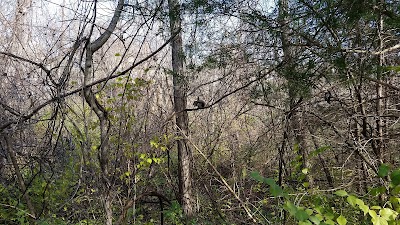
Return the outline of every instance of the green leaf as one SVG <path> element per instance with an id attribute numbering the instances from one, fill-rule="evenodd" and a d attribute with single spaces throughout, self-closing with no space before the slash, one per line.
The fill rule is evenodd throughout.
<path id="1" fill-rule="evenodd" d="M 308 219 L 309 217 L 310 216 L 306 213 L 307 212 L 301 209 L 298 209 L 294 216 L 298 221 L 304 221 Z"/>
<path id="2" fill-rule="evenodd" d="M 386 192 L 386 188 L 382 186 L 381 187 L 373 188 L 370 190 L 370 194 L 374 196 L 381 195 L 379 194 L 384 194 Z"/>
<path id="3" fill-rule="evenodd" d="M 270 185 L 270 190 L 271 194 L 275 197 L 283 196 L 284 194 L 284 193 L 283 189 L 279 186 L 275 184 L 271 184 L 273 185 Z"/>
<path id="4" fill-rule="evenodd" d="M 317 203 L 318 205 L 314 208 L 317 213 L 319 214 L 323 214 L 324 211 L 323 206 L 322 208 L 319 204 L 321 203 Z"/>
<path id="5" fill-rule="evenodd" d="M 321 222 L 324 218 L 323 215 L 319 214 L 316 214 L 315 217 L 317 217 Z"/>
<path id="6" fill-rule="evenodd" d="M 305 210 L 307 214 L 311 216 L 313 214 L 313 210 L 311 209 L 307 209 Z"/>
<path id="7" fill-rule="evenodd" d="M 390 220 L 394 220 L 397 216 L 396 213 L 398 213 L 388 208 L 384 208 L 380 210 L 379 213 L 381 217 L 388 221 Z"/>
<path id="8" fill-rule="evenodd" d="M 383 218 L 379 216 L 372 218 L 371 221 L 374 225 L 388 225 L 388 222 Z"/>
<path id="9" fill-rule="evenodd" d="M 339 196 L 342 197 L 348 196 L 348 193 L 346 191 L 342 190 L 339 190 L 334 193 L 334 194 Z"/>
<path id="10" fill-rule="evenodd" d="M 150 139 L 150 146 L 156 148 L 158 148 L 159 145 L 158 140 L 156 140 L 152 139 L 151 141 Z"/>
<path id="11" fill-rule="evenodd" d="M 354 197 L 356 196 L 350 195 L 347 197 L 347 201 L 351 206 L 355 207 L 356 205 L 356 199 L 358 198 Z"/>
<path id="12" fill-rule="evenodd" d="M 308 168 L 303 168 L 302 171 L 303 174 L 308 174 L 309 170 Z"/>
<path id="13" fill-rule="evenodd" d="M 359 205 L 359 207 L 364 213 L 364 217 L 368 212 L 369 214 L 369 207 L 367 205 L 363 204 L 364 205 Z"/>
<path id="14" fill-rule="evenodd" d="M 296 213 L 298 209 L 297 208 L 294 204 L 289 201 L 286 201 L 284 207 L 284 209 L 288 211 L 290 215 L 294 216 Z"/>
<path id="15" fill-rule="evenodd" d="M 399 185 L 400 183 L 400 169 L 396 169 L 398 170 L 393 171 L 390 176 L 391 178 L 391 183 L 395 186 Z"/>
<path id="16" fill-rule="evenodd" d="M 127 177 L 129 177 L 131 174 L 131 172 L 128 171 L 123 174 Z"/>
<path id="17" fill-rule="evenodd" d="M 365 204 L 362 200 L 356 197 L 352 196 L 351 200 L 350 201 L 348 197 L 348 202 L 354 207 L 355 205 L 359 205 L 358 206 L 364 213 L 365 216 L 370 210 L 368 206 L 366 205 Z"/>
<path id="18" fill-rule="evenodd" d="M 365 203 L 363 202 L 364 201 L 358 198 L 357 197 L 355 201 L 356 203 L 356 204 L 360 206 L 361 205 L 365 205 Z"/>
<path id="19" fill-rule="evenodd" d="M 121 56 L 121 54 L 120 53 L 116 53 L 115 56 Z"/>
<path id="20" fill-rule="evenodd" d="M 372 219 L 376 218 L 377 216 L 376 212 L 373 210 L 369 210 L 368 212 Z"/>
<path id="21" fill-rule="evenodd" d="M 329 219 L 325 221 L 325 224 L 331 225 L 335 225 L 335 222 L 330 219 Z"/>
<path id="22" fill-rule="evenodd" d="M 263 181 L 263 183 L 265 183 L 271 186 L 278 186 L 279 187 L 276 183 L 274 179 L 268 178 L 264 178 Z"/>
<path id="23" fill-rule="evenodd" d="M 310 216 L 309 220 L 315 224 L 318 225 L 321 223 L 321 219 L 316 216 Z"/>
<path id="24" fill-rule="evenodd" d="M 400 198 L 397 198 L 393 196 L 391 197 L 390 198 L 390 203 L 394 205 L 399 205 L 400 203 Z"/>
<path id="25" fill-rule="evenodd" d="M 260 172 L 254 171 L 250 173 L 250 177 L 259 182 L 263 182 L 264 178 L 258 173 Z"/>
<path id="26" fill-rule="evenodd" d="M 333 220 L 335 217 L 334 213 L 333 215 L 333 210 L 330 208 L 328 208 L 326 212 L 325 211 L 324 215 L 327 220 Z"/>
<path id="27" fill-rule="evenodd" d="M 346 225 L 347 223 L 347 219 L 341 215 L 337 218 L 337 220 L 338 224 L 341 225 Z"/>
<path id="28" fill-rule="evenodd" d="M 397 186 L 396 186 L 391 190 L 391 194 L 394 196 L 397 196 L 400 192 L 400 185 Z"/>
<path id="29" fill-rule="evenodd" d="M 258 172 L 252 172 L 250 175 L 254 180 L 267 184 L 270 186 L 270 193 L 275 197 L 283 196 L 286 197 L 287 195 L 280 186 L 276 184 L 275 180 L 270 178 L 265 178 L 261 176 Z"/>
<path id="30" fill-rule="evenodd" d="M 309 221 L 307 220 L 305 221 L 301 221 L 300 220 L 299 225 L 311 225 L 313 224 Z"/>
<path id="31" fill-rule="evenodd" d="M 381 177 L 386 177 L 388 174 L 390 169 L 388 165 L 384 164 L 380 165 L 380 166 L 378 170 L 378 176 Z"/>

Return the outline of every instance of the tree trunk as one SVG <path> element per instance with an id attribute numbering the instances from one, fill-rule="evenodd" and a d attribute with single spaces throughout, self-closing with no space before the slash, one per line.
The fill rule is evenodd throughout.
<path id="1" fill-rule="evenodd" d="M 175 36 L 171 43 L 172 47 L 172 70 L 173 74 L 174 108 L 176 116 L 176 125 L 181 133 L 184 133 L 180 136 L 188 136 L 188 116 L 187 111 L 185 111 L 187 103 L 187 85 L 183 67 L 184 61 L 184 55 L 182 43 L 182 35 L 180 33 Z M 187 144 L 186 138 L 182 138 L 177 141 L 179 168 L 179 198 L 185 215 L 190 218 L 193 214 L 193 204 L 194 202 L 192 194 L 191 162 L 192 156 L 191 150 Z M 180 8 L 179 0 L 169 0 L 168 3 L 169 7 L 170 29 L 172 36 L 179 32 L 180 32 L 181 27 Z"/>
<path id="2" fill-rule="evenodd" d="M 18 183 L 18 184 L 20 188 L 27 205 L 27 207 L 30 213 L 31 218 L 36 218 L 35 209 L 26 188 L 24 180 L 17 162 L 16 155 L 9 142 L 10 142 L 9 138 L 6 135 L 8 134 L 4 135 L 4 142 L 7 153 L 8 159 L 12 164 L 14 168 Z"/>
<path id="3" fill-rule="evenodd" d="M 281 27 L 281 41 L 283 53 L 284 69 L 284 75 L 288 83 L 288 93 L 290 104 L 290 113 L 288 117 L 294 134 L 294 138 L 296 143 L 299 147 L 299 152 L 302 157 L 302 167 L 305 168 L 311 169 L 311 164 L 308 158 L 308 153 L 311 148 L 311 144 L 308 135 L 304 120 L 302 114 L 298 112 L 301 107 L 302 100 L 302 96 L 298 94 L 296 81 L 292 74 L 295 73 L 295 66 L 293 60 L 293 54 L 289 38 L 290 37 L 289 16 L 289 9 L 288 0 L 280 0 L 279 3 L 279 23 Z M 310 187 L 313 185 L 313 179 L 312 175 L 308 172 L 307 177 Z"/>
<path id="4" fill-rule="evenodd" d="M 86 87 L 90 80 L 94 71 L 93 59 L 94 53 L 102 47 L 110 37 L 113 31 L 114 31 L 119 20 L 123 9 L 124 0 L 119 0 L 113 16 L 107 28 L 97 39 L 92 42 L 87 43 L 85 47 L 86 55 L 84 68 L 83 72 L 84 76 L 83 83 L 83 95 L 86 102 L 99 119 L 100 137 L 100 146 L 98 146 L 98 159 L 101 170 L 101 174 L 99 178 L 101 181 L 102 186 L 101 195 L 105 212 L 106 221 L 105 222 L 106 225 L 112 225 L 113 218 L 112 201 L 113 193 L 111 190 L 111 183 L 109 180 L 109 158 L 110 154 L 109 149 L 109 134 L 110 122 L 108 118 L 107 112 L 105 109 L 97 100 L 94 93 L 90 87 Z M 89 36 L 93 35 L 94 22 Z"/>
<path id="5" fill-rule="evenodd" d="M 310 142 L 310 136 L 308 132 L 308 128 L 306 126 L 302 113 L 297 112 L 296 106 L 291 106 L 290 110 L 292 111 L 291 123 L 294 134 L 294 138 L 296 143 L 298 146 L 299 154 L 301 155 L 302 159 L 302 168 L 305 168 L 309 170 L 306 173 L 309 187 L 312 187 L 314 185 L 314 181 L 313 177 L 310 173 L 310 169 L 312 168 L 312 165 L 309 159 L 309 152 L 312 147 L 312 145 Z"/>
<path id="6" fill-rule="evenodd" d="M 27 50 L 23 48 L 23 46 L 27 44 L 27 40 L 29 33 L 28 28 L 27 21 L 28 23 L 27 18 L 29 18 L 29 12 L 32 5 L 32 1 L 30 0 L 17 0 L 16 4 L 15 13 L 13 32 L 12 40 L 8 49 L 15 53 L 20 53 Z"/>
<path id="7" fill-rule="evenodd" d="M 378 161 L 378 163 L 383 163 L 383 151 L 384 147 L 383 134 L 384 136 L 383 127 L 384 122 L 382 118 L 384 109 L 383 98 L 383 87 L 381 83 L 377 82 L 376 85 L 376 93 L 377 97 L 376 108 L 377 117 L 376 122 L 376 126 L 377 140 L 376 149 L 375 153 Z M 383 52 L 384 48 L 384 25 L 383 16 L 381 12 L 378 24 L 379 50 L 380 54 L 379 55 L 379 65 L 381 69 L 385 64 L 385 57 Z M 377 80 L 380 81 L 383 79 L 382 74 L 382 69 L 377 71 Z M 382 0 L 380 2 L 380 8 L 384 7 L 385 2 Z"/>

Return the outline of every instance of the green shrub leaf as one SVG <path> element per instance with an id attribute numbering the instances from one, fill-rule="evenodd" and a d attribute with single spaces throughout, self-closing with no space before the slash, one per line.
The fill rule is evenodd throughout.
<path id="1" fill-rule="evenodd" d="M 381 216 L 383 218 L 388 221 L 390 220 L 394 220 L 397 216 L 397 212 L 394 211 L 388 208 L 384 208 L 380 210 L 379 213 Z"/>
<path id="2" fill-rule="evenodd" d="M 372 218 L 371 221 L 374 225 L 388 225 L 388 222 L 383 218 L 379 216 Z"/>
<path id="3" fill-rule="evenodd" d="M 284 207 L 290 214 L 290 215 L 294 216 L 295 215 L 297 211 L 297 207 L 292 203 L 289 201 L 287 201 L 284 206 Z"/>
<path id="4" fill-rule="evenodd" d="M 377 216 L 376 212 L 373 210 L 369 210 L 368 212 L 372 219 L 376 218 Z"/>
<path id="5" fill-rule="evenodd" d="M 252 173 L 251 171 L 250 177 L 257 181 L 262 182 L 263 182 L 263 178 L 264 179 L 259 173 L 260 172 L 254 171 Z"/>
<path id="6" fill-rule="evenodd" d="M 357 198 L 355 196 L 351 195 L 350 194 L 347 198 L 347 202 L 354 207 L 356 206 L 356 200 Z"/>
<path id="7" fill-rule="evenodd" d="M 347 223 L 347 219 L 341 215 L 337 218 L 337 220 L 338 224 L 341 225 L 346 225 Z"/>
<path id="8" fill-rule="evenodd" d="M 261 182 L 270 186 L 270 193 L 275 197 L 285 196 L 285 198 L 287 194 L 285 194 L 283 190 L 280 186 L 276 184 L 275 180 L 270 178 L 265 178 L 262 176 L 257 172 L 253 171 L 252 173 L 251 171 L 250 177 L 251 177 L 255 180 Z"/>
<path id="9" fill-rule="evenodd" d="M 334 193 L 334 194 L 339 196 L 342 197 L 348 196 L 348 193 L 346 191 L 342 190 L 339 190 Z"/>
<path id="10" fill-rule="evenodd" d="M 321 223 L 321 219 L 316 216 L 310 216 L 309 220 L 315 224 L 318 225 Z"/>
<path id="11" fill-rule="evenodd" d="M 329 219 L 330 220 L 324 221 L 326 222 L 322 225 L 328 224 L 326 225 L 335 225 L 334 221 L 333 221 Z"/>
<path id="12" fill-rule="evenodd" d="M 379 194 L 384 194 L 386 192 L 386 188 L 382 186 L 381 187 L 373 188 L 370 190 L 370 194 L 374 196 L 381 195 Z"/>
<path id="13" fill-rule="evenodd" d="M 294 216 L 295 216 L 295 218 L 299 221 L 304 221 L 308 219 L 309 217 L 309 216 L 306 211 L 302 210 L 303 209 L 298 209 Z"/>
<path id="14" fill-rule="evenodd" d="M 384 164 L 383 164 L 379 167 L 378 172 L 378 176 L 381 177 L 386 177 L 388 174 L 390 169 L 388 165 Z"/>
<path id="15" fill-rule="evenodd" d="M 391 177 L 391 181 L 394 186 L 396 186 L 400 184 L 400 169 L 393 171 L 390 176 Z"/>
<path id="16" fill-rule="evenodd" d="M 367 205 L 363 204 L 364 205 L 359 205 L 359 207 L 364 213 L 364 217 L 369 211 L 369 207 Z"/>

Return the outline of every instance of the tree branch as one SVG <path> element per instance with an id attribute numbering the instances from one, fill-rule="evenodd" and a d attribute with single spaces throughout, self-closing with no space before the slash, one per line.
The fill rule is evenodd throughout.
<path id="1" fill-rule="evenodd" d="M 83 89 L 87 87 L 91 87 L 106 81 L 109 80 L 117 78 L 126 74 L 130 71 L 143 63 L 154 56 L 167 46 L 171 41 L 180 31 L 179 29 L 174 35 L 169 38 L 166 42 L 153 52 L 141 60 L 133 64 L 129 67 L 123 71 L 114 75 L 103 78 L 88 84 L 84 86 L 71 91 L 67 93 L 61 94 L 46 101 L 37 107 L 32 110 L 32 112 L 26 115 L 22 115 L 18 120 L 13 120 L 6 123 L 0 125 L 0 132 L 7 128 L 13 124 L 15 124 L 27 121 L 31 118 L 42 109 L 48 105 L 60 99 L 70 96 L 79 92 Z"/>
<path id="2" fill-rule="evenodd" d="M 22 61 L 30 63 L 30 64 L 38 66 L 40 68 L 46 72 L 46 74 L 50 74 L 50 70 L 45 67 L 42 63 L 38 63 L 32 60 L 24 58 L 20 56 L 18 56 L 14 54 L 6 52 L 0 52 L 0 54 L 8 56 Z"/>
<path id="3" fill-rule="evenodd" d="M 90 44 L 90 47 L 93 53 L 95 52 L 102 47 L 109 38 L 114 30 L 115 30 L 117 24 L 120 18 L 124 4 L 124 0 L 119 0 L 112 19 L 110 23 L 105 32 L 101 34 L 99 38 L 98 38 Z"/>

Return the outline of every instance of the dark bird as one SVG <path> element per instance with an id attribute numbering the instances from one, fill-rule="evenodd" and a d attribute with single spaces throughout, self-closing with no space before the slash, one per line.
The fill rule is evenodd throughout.
<path id="1" fill-rule="evenodd" d="M 326 91 L 328 92 L 325 92 L 324 98 L 327 103 L 330 104 L 330 103 L 332 99 L 332 95 L 330 91 Z"/>
<path id="2" fill-rule="evenodd" d="M 193 102 L 193 106 L 197 107 L 199 109 L 205 108 L 205 102 L 198 97 L 196 101 Z"/>

